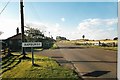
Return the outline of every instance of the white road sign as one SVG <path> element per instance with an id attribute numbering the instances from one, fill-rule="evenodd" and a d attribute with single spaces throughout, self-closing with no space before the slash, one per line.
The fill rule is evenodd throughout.
<path id="1" fill-rule="evenodd" d="M 22 47 L 41 47 L 42 46 L 42 42 L 23 42 L 22 45 Z"/>

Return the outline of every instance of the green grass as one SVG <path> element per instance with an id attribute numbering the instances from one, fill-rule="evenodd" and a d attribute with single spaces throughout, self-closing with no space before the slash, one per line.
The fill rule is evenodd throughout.
<path id="1" fill-rule="evenodd" d="M 36 48 L 33 50 L 41 51 L 44 49 L 42 48 Z"/>
<path id="2" fill-rule="evenodd" d="M 58 49 L 59 48 L 57 44 L 55 42 L 51 48 L 52 49 Z"/>
<path id="3" fill-rule="evenodd" d="M 77 73 L 76 75 L 73 70 L 69 69 L 68 68 L 59 66 L 53 59 L 46 57 L 40 56 L 36 54 L 34 54 L 35 60 L 35 64 L 37 65 L 33 66 L 32 67 L 31 58 L 31 54 L 28 54 L 27 57 L 29 58 L 25 59 L 21 59 L 21 57 L 23 56 L 14 54 L 9 58 L 3 59 L 2 64 L 3 64 L 2 67 L 3 67 L 2 70 L 3 74 L 2 72 L 2 78 L 65 78 L 78 79 Z"/>

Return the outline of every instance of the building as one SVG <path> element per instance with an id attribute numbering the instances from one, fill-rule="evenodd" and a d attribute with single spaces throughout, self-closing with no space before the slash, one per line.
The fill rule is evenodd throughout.
<path id="1" fill-rule="evenodd" d="M 13 51 L 17 51 L 21 50 L 21 46 L 22 42 L 21 38 L 22 36 L 20 32 L 19 34 L 19 29 L 17 27 L 16 31 L 16 35 L 12 35 L 14 36 L 8 38 L 3 41 L 6 42 L 8 48 Z"/>

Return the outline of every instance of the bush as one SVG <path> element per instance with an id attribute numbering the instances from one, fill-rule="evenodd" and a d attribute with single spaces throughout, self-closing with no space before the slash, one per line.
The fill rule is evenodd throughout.
<path id="1" fill-rule="evenodd" d="M 59 48 L 56 44 L 52 44 L 54 45 L 50 48 L 53 49 L 58 49 Z"/>

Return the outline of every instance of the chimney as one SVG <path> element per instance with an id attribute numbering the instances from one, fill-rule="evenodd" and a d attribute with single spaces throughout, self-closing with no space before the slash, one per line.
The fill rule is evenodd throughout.
<path id="1" fill-rule="evenodd" d="M 17 34 L 19 34 L 19 30 L 18 26 L 16 30 Z"/>

